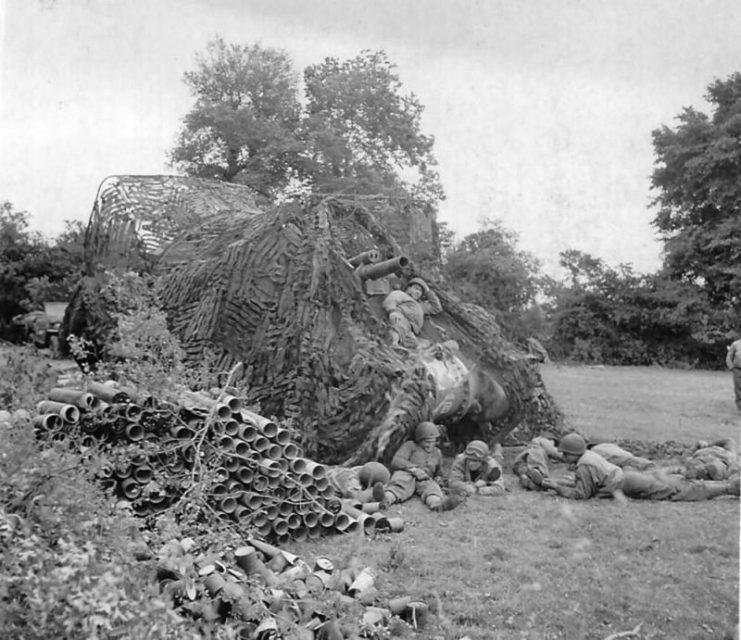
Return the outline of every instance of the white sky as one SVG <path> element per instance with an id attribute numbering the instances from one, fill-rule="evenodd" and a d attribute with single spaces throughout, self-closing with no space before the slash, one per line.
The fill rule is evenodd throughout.
<path id="1" fill-rule="evenodd" d="M 658 268 L 660 247 L 651 228 L 649 177 L 654 163 L 650 132 L 664 123 L 671 126 L 684 105 L 708 110 L 702 98 L 710 81 L 741 70 L 741 2 L 731 0 L 285 0 L 0 0 L 0 197 L 31 213 L 34 227 L 51 235 L 61 231 L 65 218 L 87 220 L 99 182 L 108 175 L 167 173 L 166 153 L 173 145 L 180 121 L 194 102 L 181 78 L 215 34 L 237 44 L 257 43 L 286 49 L 299 70 L 328 56 L 350 58 L 364 49 L 384 49 L 395 64 L 406 89 L 415 93 L 425 107 L 423 130 L 435 136 L 439 171 L 448 197 L 439 214 L 460 234 L 474 232 L 483 216 L 498 218 L 520 235 L 520 246 L 542 260 L 548 272 L 555 272 L 559 251 L 576 247 L 610 263 L 631 262 L 639 272 Z"/>

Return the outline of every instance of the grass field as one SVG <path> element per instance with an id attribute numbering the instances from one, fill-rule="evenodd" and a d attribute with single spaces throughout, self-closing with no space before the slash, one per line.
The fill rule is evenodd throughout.
<path id="1" fill-rule="evenodd" d="M 438 613 L 419 638 L 490 640 L 605 639 L 611 637 L 684 640 L 728 638 L 738 618 L 739 544 L 739 501 L 731 496 L 698 503 L 588 501 L 572 502 L 541 493 L 525 492 L 507 475 L 510 491 L 502 498 L 474 498 L 452 512 L 437 516 L 424 508 L 416 498 L 389 511 L 406 519 L 405 531 L 372 539 L 354 535 L 330 538 L 316 542 L 289 545 L 290 550 L 307 556 L 326 555 L 339 561 L 352 559 L 381 569 L 378 581 L 382 603 L 388 597 L 409 594 L 432 602 Z M 547 384 L 572 426 L 599 438 L 693 441 L 697 439 L 739 434 L 729 375 L 718 372 L 673 371 L 657 368 L 570 367 L 550 365 L 542 371 Z M 637 629 L 636 635 L 613 635 Z"/>
<path id="2" fill-rule="evenodd" d="M 566 414 L 568 424 L 579 430 L 596 438 L 671 440 L 689 443 L 695 442 L 698 438 L 735 437 L 738 441 L 740 420 L 733 401 L 731 374 L 726 371 L 698 371 L 665 369 L 658 367 L 576 367 L 549 365 L 542 368 L 542 374 L 547 387 Z"/>

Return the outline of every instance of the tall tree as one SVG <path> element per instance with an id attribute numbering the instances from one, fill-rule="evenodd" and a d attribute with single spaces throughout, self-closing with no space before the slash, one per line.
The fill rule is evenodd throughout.
<path id="1" fill-rule="evenodd" d="M 523 326 L 524 313 L 535 301 L 541 279 L 540 265 L 534 257 L 518 248 L 518 238 L 515 233 L 505 228 L 499 220 L 487 219 L 482 222 L 482 230 L 466 236 L 452 247 L 446 255 L 444 267 L 445 274 L 461 298 L 479 305 L 494 315 L 514 338 L 526 338 L 527 328 Z"/>
<path id="2" fill-rule="evenodd" d="M 309 172 L 320 189 L 368 192 L 401 189 L 415 196 L 436 201 L 444 196 L 435 168 L 436 162 L 433 154 L 434 138 L 421 133 L 421 116 L 424 108 L 413 94 L 405 94 L 395 67 L 383 51 L 366 51 L 347 61 L 327 57 L 321 64 L 309 66 L 304 73 L 307 100 L 306 115 L 303 126 L 309 154 Z"/>
<path id="3" fill-rule="evenodd" d="M 219 37 L 208 45 L 206 54 L 197 56 L 197 69 L 184 75 L 197 101 L 185 118 L 178 141 L 171 153 L 172 164 L 187 174 L 243 183 L 267 196 L 275 196 L 297 181 L 318 191 L 357 194 L 381 193 L 421 199 L 433 205 L 443 196 L 432 152 L 435 139 L 420 132 L 423 107 L 414 95 L 404 93 L 396 69 L 383 52 L 364 52 L 347 62 L 329 58 L 304 70 L 304 92 L 301 96 L 291 62 L 284 52 L 258 46 L 229 45 Z"/>
<path id="4" fill-rule="evenodd" d="M 247 46 L 228 44 L 220 37 L 208 43 L 206 54 L 196 56 L 196 70 L 185 73 L 184 79 L 196 98 L 195 105 L 185 117 L 178 141 L 171 153 L 171 162 L 186 174 L 246 184 L 262 195 L 271 196 L 289 182 L 303 146 L 295 137 L 300 121 L 298 77 L 287 54 L 282 51 L 257 45 Z"/>
<path id="5" fill-rule="evenodd" d="M 655 167 L 652 177 L 652 187 L 659 191 L 655 201 L 658 211 L 653 223 L 664 240 L 664 272 L 667 277 L 696 285 L 716 308 L 724 307 L 738 315 L 741 310 L 741 244 L 738 240 L 741 236 L 741 73 L 735 73 L 725 80 L 716 80 L 708 87 L 706 99 L 714 107 L 711 117 L 687 107 L 677 117 L 679 123 L 675 129 L 663 126 L 653 132 Z"/>

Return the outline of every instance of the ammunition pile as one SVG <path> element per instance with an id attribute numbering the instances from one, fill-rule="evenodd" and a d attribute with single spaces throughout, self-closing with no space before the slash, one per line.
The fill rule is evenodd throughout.
<path id="1" fill-rule="evenodd" d="M 130 501 L 137 515 L 145 515 L 166 509 L 183 496 L 194 483 L 201 483 L 209 507 L 223 518 L 231 519 L 260 537 L 275 542 L 310 539 L 334 532 L 392 530 L 393 524 L 380 514 L 367 514 L 342 504 L 328 483 L 325 466 L 303 456 L 300 447 L 293 442 L 289 431 L 270 420 L 245 408 L 240 398 L 222 393 L 215 397 L 205 392 L 184 391 L 164 399 L 157 399 L 111 382 L 88 382 L 83 389 L 56 388 L 38 405 L 34 425 L 38 433 L 57 439 L 68 439 L 82 447 L 100 447 L 104 458 L 111 462 L 99 472 L 100 480 L 107 489 Z"/>
<path id="2" fill-rule="evenodd" d="M 421 630 L 428 622 L 428 605 L 407 595 L 389 598 L 382 596 L 376 586 L 377 572 L 373 567 L 360 565 L 339 567 L 328 558 L 320 557 L 308 562 L 296 555 L 254 538 L 248 538 L 245 544 L 219 554 L 198 553 L 194 541 L 189 539 L 171 540 L 160 549 L 157 555 L 157 577 L 161 593 L 181 612 L 212 623 L 233 621 L 240 625 L 240 637 L 261 640 L 289 638 L 341 640 L 349 630 L 362 633 L 362 637 L 378 637 L 394 618 L 405 622 L 412 628 Z"/>

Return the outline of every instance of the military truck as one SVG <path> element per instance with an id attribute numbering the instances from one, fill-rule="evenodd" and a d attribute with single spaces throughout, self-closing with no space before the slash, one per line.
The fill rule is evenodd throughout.
<path id="1" fill-rule="evenodd" d="M 54 355 L 60 354 L 60 340 L 59 335 L 60 329 L 68 303 L 59 301 L 48 301 L 43 303 L 44 309 L 33 311 L 15 316 L 12 320 L 13 324 L 19 327 L 22 339 L 26 342 L 34 343 L 38 348 L 49 348 Z"/>

